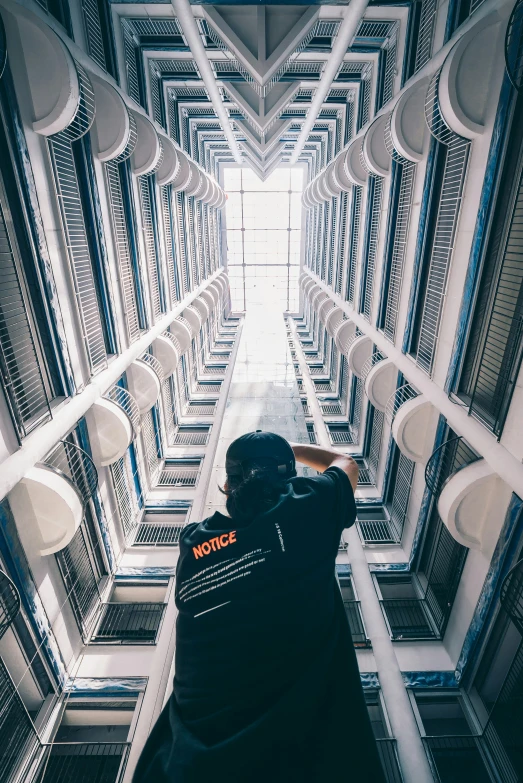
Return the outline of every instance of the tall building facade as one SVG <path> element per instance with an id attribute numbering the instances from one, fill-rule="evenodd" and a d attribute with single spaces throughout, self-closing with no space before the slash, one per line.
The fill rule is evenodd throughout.
<path id="1" fill-rule="evenodd" d="M 523 239 L 523 2 L 461 0 L 292 5 L 131 3 L 103 0 L 0 0 L 0 699 L 1 783 L 129 783 L 144 742 L 171 691 L 175 642 L 174 584 L 180 529 L 222 505 L 223 457 L 230 438 L 259 427 L 352 454 L 360 466 L 356 523 L 341 539 L 336 569 L 381 758 L 388 782 L 523 781 L 523 406 Z"/>

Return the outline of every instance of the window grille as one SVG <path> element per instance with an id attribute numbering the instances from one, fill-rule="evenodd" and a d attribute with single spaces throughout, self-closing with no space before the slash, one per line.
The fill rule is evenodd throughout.
<path id="1" fill-rule="evenodd" d="M 79 107 L 75 117 L 67 129 L 49 138 L 48 142 L 54 177 L 54 183 L 60 208 L 64 237 L 70 259 L 85 343 L 90 366 L 93 373 L 107 366 L 106 350 L 96 283 L 90 257 L 90 250 L 82 204 L 75 160 L 72 144 L 86 134 L 93 122 L 95 109 L 94 94 L 89 78 L 83 68 L 76 63 L 80 89 Z"/>
<path id="2" fill-rule="evenodd" d="M 402 537 L 409 501 L 415 466 L 414 462 L 401 453 L 395 443 L 393 459 L 396 462 L 394 478 L 389 490 L 389 499 L 387 503 L 391 523 L 394 533 L 395 543 L 399 543 Z"/>
<path id="3" fill-rule="evenodd" d="M 523 149 L 520 132 L 521 111 L 515 117 L 499 194 L 483 266 L 478 295 L 468 339 L 458 392 L 459 396 L 468 404 L 471 412 L 499 437 L 502 432 L 519 372 L 523 350 L 523 248 L 521 242 L 521 217 L 523 213 Z"/>
<path id="4" fill-rule="evenodd" d="M 323 415 L 341 415 L 342 411 L 341 407 L 339 403 L 331 402 L 333 403 L 327 402 L 321 402 L 320 405 Z"/>
<path id="5" fill-rule="evenodd" d="M 165 123 L 163 111 L 163 103 L 164 99 L 163 94 L 163 90 L 161 74 L 158 69 L 155 61 L 149 58 L 149 74 L 152 111 L 153 117 L 156 122 L 163 127 L 165 127 Z"/>
<path id="6" fill-rule="evenodd" d="M 382 106 L 386 105 L 392 98 L 394 94 L 394 81 L 396 74 L 397 42 L 396 33 L 395 31 L 385 51 L 384 81 L 383 85 Z"/>
<path id="7" fill-rule="evenodd" d="M 441 113 L 438 98 L 438 89 L 441 69 L 434 75 L 428 90 L 425 107 L 425 112 L 430 131 L 440 143 L 437 150 L 442 168 L 442 175 L 439 198 L 433 193 L 432 200 L 437 206 L 437 211 L 432 240 L 428 249 L 426 277 L 416 320 L 416 336 L 414 352 L 417 364 L 428 374 L 432 373 L 446 289 L 466 176 L 470 146 L 470 142 L 458 136 L 448 127 Z"/>
<path id="8" fill-rule="evenodd" d="M 360 311 L 367 320 L 371 321 L 374 281 L 377 257 L 381 217 L 381 206 L 383 183 L 382 177 L 370 177 L 368 188 L 369 209 L 367 218 L 366 237 L 367 248 L 364 255 L 363 282 L 361 297 Z"/>
<path id="9" fill-rule="evenodd" d="M 142 97 L 140 87 L 140 80 L 138 72 L 138 39 L 133 30 L 132 24 L 124 18 L 122 20 L 122 32 L 125 63 L 125 68 L 127 80 L 127 90 L 130 97 L 136 101 L 139 105 L 143 105 Z"/>
<path id="10" fill-rule="evenodd" d="M 385 135 L 387 149 L 396 162 L 396 166 L 393 185 L 397 190 L 397 204 L 395 221 L 392 227 L 392 245 L 387 263 L 384 298 L 385 302 L 382 320 L 382 327 L 385 334 L 391 341 L 395 340 L 407 245 L 416 170 L 416 164 L 407 160 L 398 154 L 394 147 L 390 129 L 392 114 L 387 124 Z"/>
<path id="11" fill-rule="evenodd" d="M 201 465 L 201 460 L 198 459 L 194 460 L 170 460 L 165 462 L 164 466 L 159 475 L 158 484 L 159 487 L 192 487 L 196 486 L 200 471 Z"/>
<path id="12" fill-rule="evenodd" d="M 119 783 L 122 779 L 131 745 L 130 743 L 103 742 L 92 743 L 84 742 L 55 742 L 43 745 L 44 753 L 41 761 L 40 774 L 34 779 L 41 783 L 66 783 L 73 780 L 80 781 L 97 781 L 97 783 Z"/>
<path id="13" fill-rule="evenodd" d="M 376 481 L 380 456 L 383 430 L 384 420 L 384 413 L 371 406 L 372 410 L 372 419 L 370 440 L 367 461 L 368 467 L 374 482 Z"/>
<path id="14" fill-rule="evenodd" d="M 432 49 L 437 9 L 437 0 L 422 0 L 420 21 L 418 33 L 415 63 L 414 70 L 415 73 L 423 67 L 430 58 L 432 54 Z"/>
<path id="15" fill-rule="evenodd" d="M 386 545 L 397 544 L 398 540 L 396 532 L 389 518 L 381 518 L 377 512 L 376 516 L 379 518 L 360 519 L 358 515 L 357 526 L 358 532 L 363 544 L 368 545 Z"/>
<path id="16" fill-rule="evenodd" d="M 364 385 L 361 379 L 353 376 L 352 383 L 352 393 L 350 413 L 350 422 L 351 430 L 357 442 L 360 433 L 361 417 L 364 393 Z"/>
<path id="17" fill-rule="evenodd" d="M 184 216 L 185 206 L 185 196 L 180 191 L 174 192 L 176 224 L 176 234 L 179 253 L 177 254 L 180 261 L 179 267 L 182 279 L 183 296 L 186 296 L 190 290 L 190 279 L 188 271 L 188 258 L 186 244 L 186 237 Z"/>
<path id="18" fill-rule="evenodd" d="M 326 424 L 332 445 L 350 445 L 354 442 L 350 428 L 348 424 Z"/>
<path id="19" fill-rule="evenodd" d="M 101 602 L 98 583 L 101 576 L 98 572 L 91 551 L 91 547 L 84 521 L 68 545 L 55 555 L 73 611 L 75 618 L 84 641 L 87 641 L 89 631 Z"/>
<path id="20" fill-rule="evenodd" d="M 216 401 L 208 401 L 200 400 L 198 401 L 191 401 L 186 405 L 185 415 L 190 416 L 206 416 L 211 417 L 215 415 Z"/>
<path id="21" fill-rule="evenodd" d="M 114 491 L 116 498 L 120 519 L 126 540 L 132 540 L 134 534 L 143 514 L 141 499 L 141 494 L 137 491 L 136 484 L 138 478 L 133 471 L 132 463 L 128 451 L 122 458 L 110 466 Z"/>
<path id="22" fill-rule="evenodd" d="M 165 603 L 107 603 L 104 608 L 100 623 L 91 641 L 107 644 L 154 644 L 165 609 Z"/>
<path id="23" fill-rule="evenodd" d="M 181 532 L 184 526 L 183 522 L 177 523 L 169 523 L 143 522 L 138 528 L 134 542 L 134 546 L 162 547 L 163 546 L 178 546 Z"/>
<path id="24" fill-rule="evenodd" d="M 312 423 L 307 423 L 306 426 L 310 444 L 316 444 L 317 442 L 316 434 L 314 424 Z"/>
<path id="25" fill-rule="evenodd" d="M 25 436 L 43 421 L 51 419 L 50 405 L 51 389 L 44 359 L 40 354 L 38 336 L 33 321 L 31 309 L 24 283 L 23 272 L 20 264 L 21 260 L 1 179 L 0 180 L 0 251 L 2 259 L 2 266 L 0 270 L 0 341 L 1 369 L 6 394 L 19 434 Z"/>
<path id="26" fill-rule="evenodd" d="M 148 274 L 149 287 L 151 292 L 154 319 L 156 320 L 162 315 L 162 306 L 160 288 L 159 265 L 159 260 L 157 257 L 155 235 L 155 228 L 153 218 L 153 209 L 151 199 L 151 188 L 154 187 L 154 180 L 150 177 L 141 175 L 138 179 L 142 217 L 143 233 Z"/>
<path id="27" fill-rule="evenodd" d="M 169 377 L 162 382 L 162 397 L 166 434 L 167 445 L 172 445 L 174 441 L 176 433 L 176 410 L 174 400 L 174 395 L 173 378 Z"/>
<path id="28" fill-rule="evenodd" d="M 420 598 L 397 598 L 395 599 L 382 599 L 380 602 L 393 640 L 400 641 L 418 639 L 434 639 L 438 637 L 431 623 L 424 600 Z"/>
<path id="29" fill-rule="evenodd" d="M 121 174 L 118 162 L 114 160 L 105 164 L 105 171 L 109 201 L 119 272 L 119 276 L 124 302 L 126 328 L 131 342 L 137 339 L 140 334 L 140 327 L 138 311 L 137 295 L 135 285 L 135 276 L 132 261 L 126 214 L 124 204 Z"/>
<path id="30" fill-rule="evenodd" d="M 32 721 L 3 661 L 0 658 L 0 701 L 2 708 L 0 715 L 0 735 L 2 739 L 2 768 L 0 772 L 0 782 L 5 783 L 12 783 L 16 780 L 24 779 L 26 775 L 22 774 L 22 769 L 26 770 L 39 749 L 40 745 L 38 737 Z"/>
<path id="31" fill-rule="evenodd" d="M 195 446 L 206 445 L 209 438 L 210 428 L 193 428 L 185 426 L 178 426 L 172 445 L 177 446 Z"/>
<path id="32" fill-rule="evenodd" d="M 338 295 L 342 295 L 342 290 L 346 260 L 347 238 L 347 230 L 348 192 L 342 192 L 340 200 L 340 228 L 336 275 L 335 291 Z"/>
<path id="33" fill-rule="evenodd" d="M 154 417 L 153 410 L 149 410 L 142 418 L 142 434 L 144 441 L 145 462 L 148 470 L 150 486 L 155 487 L 160 471 L 160 456 Z"/>
<path id="34" fill-rule="evenodd" d="M 83 17 L 89 54 L 96 63 L 104 70 L 110 73 L 114 76 L 113 69 L 110 24 L 111 24 L 103 4 L 104 0 L 82 0 Z"/>
<path id="35" fill-rule="evenodd" d="M 349 249 L 348 253 L 349 265 L 347 272 L 347 288 L 346 299 L 350 304 L 354 304 L 355 300 L 355 294 L 358 254 L 359 237 L 361 216 L 361 207 L 363 188 L 360 186 L 352 186 L 352 200 L 351 207 Z"/>

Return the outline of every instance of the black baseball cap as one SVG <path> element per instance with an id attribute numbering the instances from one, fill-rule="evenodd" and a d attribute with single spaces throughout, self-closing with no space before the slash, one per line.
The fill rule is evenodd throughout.
<path id="1" fill-rule="evenodd" d="M 282 478 L 291 478 L 296 476 L 296 469 L 294 453 L 289 443 L 281 436 L 274 433 L 258 430 L 254 432 L 244 434 L 231 443 L 226 454 L 226 472 L 228 476 L 243 475 L 245 470 L 255 466 L 275 468 Z"/>

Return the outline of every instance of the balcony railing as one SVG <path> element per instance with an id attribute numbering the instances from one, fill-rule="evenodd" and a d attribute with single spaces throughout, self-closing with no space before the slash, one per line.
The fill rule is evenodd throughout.
<path id="1" fill-rule="evenodd" d="M 115 384 L 109 388 L 104 397 L 119 406 L 128 417 L 132 426 L 134 439 L 139 434 L 141 426 L 140 412 L 136 401 L 132 395 L 124 388 Z"/>
<path id="2" fill-rule="evenodd" d="M 98 477 L 96 468 L 90 456 L 77 445 L 62 439 L 46 457 L 43 464 L 47 465 L 68 478 L 74 485 L 80 494 L 84 504 L 86 505 L 98 487 Z"/>
<path id="3" fill-rule="evenodd" d="M 200 429 L 178 428 L 172 443 L 173 446 L 195 446 L 206 445 L 209 435 L 209 429 Z"/>
<path id="4" fill-rule="evenodd" d="M 408 382 L 395 390 L 389 398 L 386 405 L 385 412 L 385 422 L 391 427 L 397 412 L 402 405 L 420 395 L 415 387 Z"/>
<path id="5" fill-rule="evenodd" d="M 425 478 L 426 484 L 430 492 L 437 498 L 440 494 L 447 480 L 459 470 L 474 462 L 480 458 L 476 453 L 466 442 L 461 436 L 455 436 L 450 438 L 435 450 L 427 463 L 425 471 Z"/>
<path id="6" fill-rule="evenodd" d="M 155 373 L 159 380 L 160 384 L 164 381 L 164 374 L 162 366 L 158 359 L 148 352 L 144 352 L 139 358 L 139 360 L 147 364 Z"/>
<path id="7" fill-rule="evenodd" d="M 503 582 L 500 593 L 500 601 L 503 608 L 507 613 L 522 635 L 523 635 L 523 559 L 521 559 L 509 572 Z"/>
<path id="8" fill-rule="evenodd" d="M 435 639 L 439 638 L 430 621 L 424 598 L 395 598 L 393 599 L 381 599 L 380 603 L 391 633 L 391 638 L 396 641 L 419 639 Z"/>
<path id="9" fill-rule="evenodd" d="M 94 642 L 106 644 L 154 644 L 165 608 L 165 603 L 108 603 L 104 605 L 101 619 L 93 638 Z"/>
<path id="10" fill-rule="evenodd" d="M 475 783 L 489 783 L 492 779 L 489 773 L 484 753 L 483 737 L 470 735 L 456 736 L 444 736 L 424 737 L 423 742 L 435 779 L 439 783 L 453 783 L 458 780 L 469 780 Z"/>
<path id="11" fill-rule="evenodd" d="M 139 525 L 133 545 L 147 547 L 178 546 L 181 532 L 183 528 L 183 524 L 173 523 L 175 524 L 161 524 L 144 522 Z"/>
<path id="12" fill-rule="evenodd" d="M 344 602 L 345 611 L 349 624 L 353 641 L 354 647 L 369 647 L 370 643 L 365 630 L 361 613 L 360 601 L 354 600 L 344 599 L 343 604 Z"/>
<path id="13" fill-rule="evenodd" d="M 378 752 L 382 765 L 387 783 L 403 783 L 403 778 L 399 763 L 396 740 L 392 738 L 381 738 L 376 740 L 377 744 Z"/>
<path id="14" fill-rule="evenodd" d="M 119 783 L 123 777 L 130 749 L 130 743 L 121 743 L 107 742 L 89 743 L 81 742 L 63 743 L 59 742 L 44 745 L 44 752 L 38 773 L 35 779 L 35 783 L 88 783 Z"/>
<path id="15" fill-rule="evenodd" d="M 360 373 L 360 377 L 364 383 L 367 377 L 374 365 L 386 359 L 387 357 L 382 351 L 376 350 L 371 355 L 364 363 Z"/>

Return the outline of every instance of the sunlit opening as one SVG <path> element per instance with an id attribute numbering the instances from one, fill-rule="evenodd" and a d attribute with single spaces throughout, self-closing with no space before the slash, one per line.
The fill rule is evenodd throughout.
<path id="1" fill-rule="evenodd" d="M 224 169 L 224 187 L 228 197 L 226 212 L 228 268 L 233 310 L 245 310 L 250 305 L 268 303 L 282 310 L 296 311 L 298 307 L 298 287 L 297 283 L 299 272 L 302 216 L 301 195 L 303 184 L 303 171 L 299 168 L 278 168 L 263 183 L 250 168 L 237 168 Z"/>

